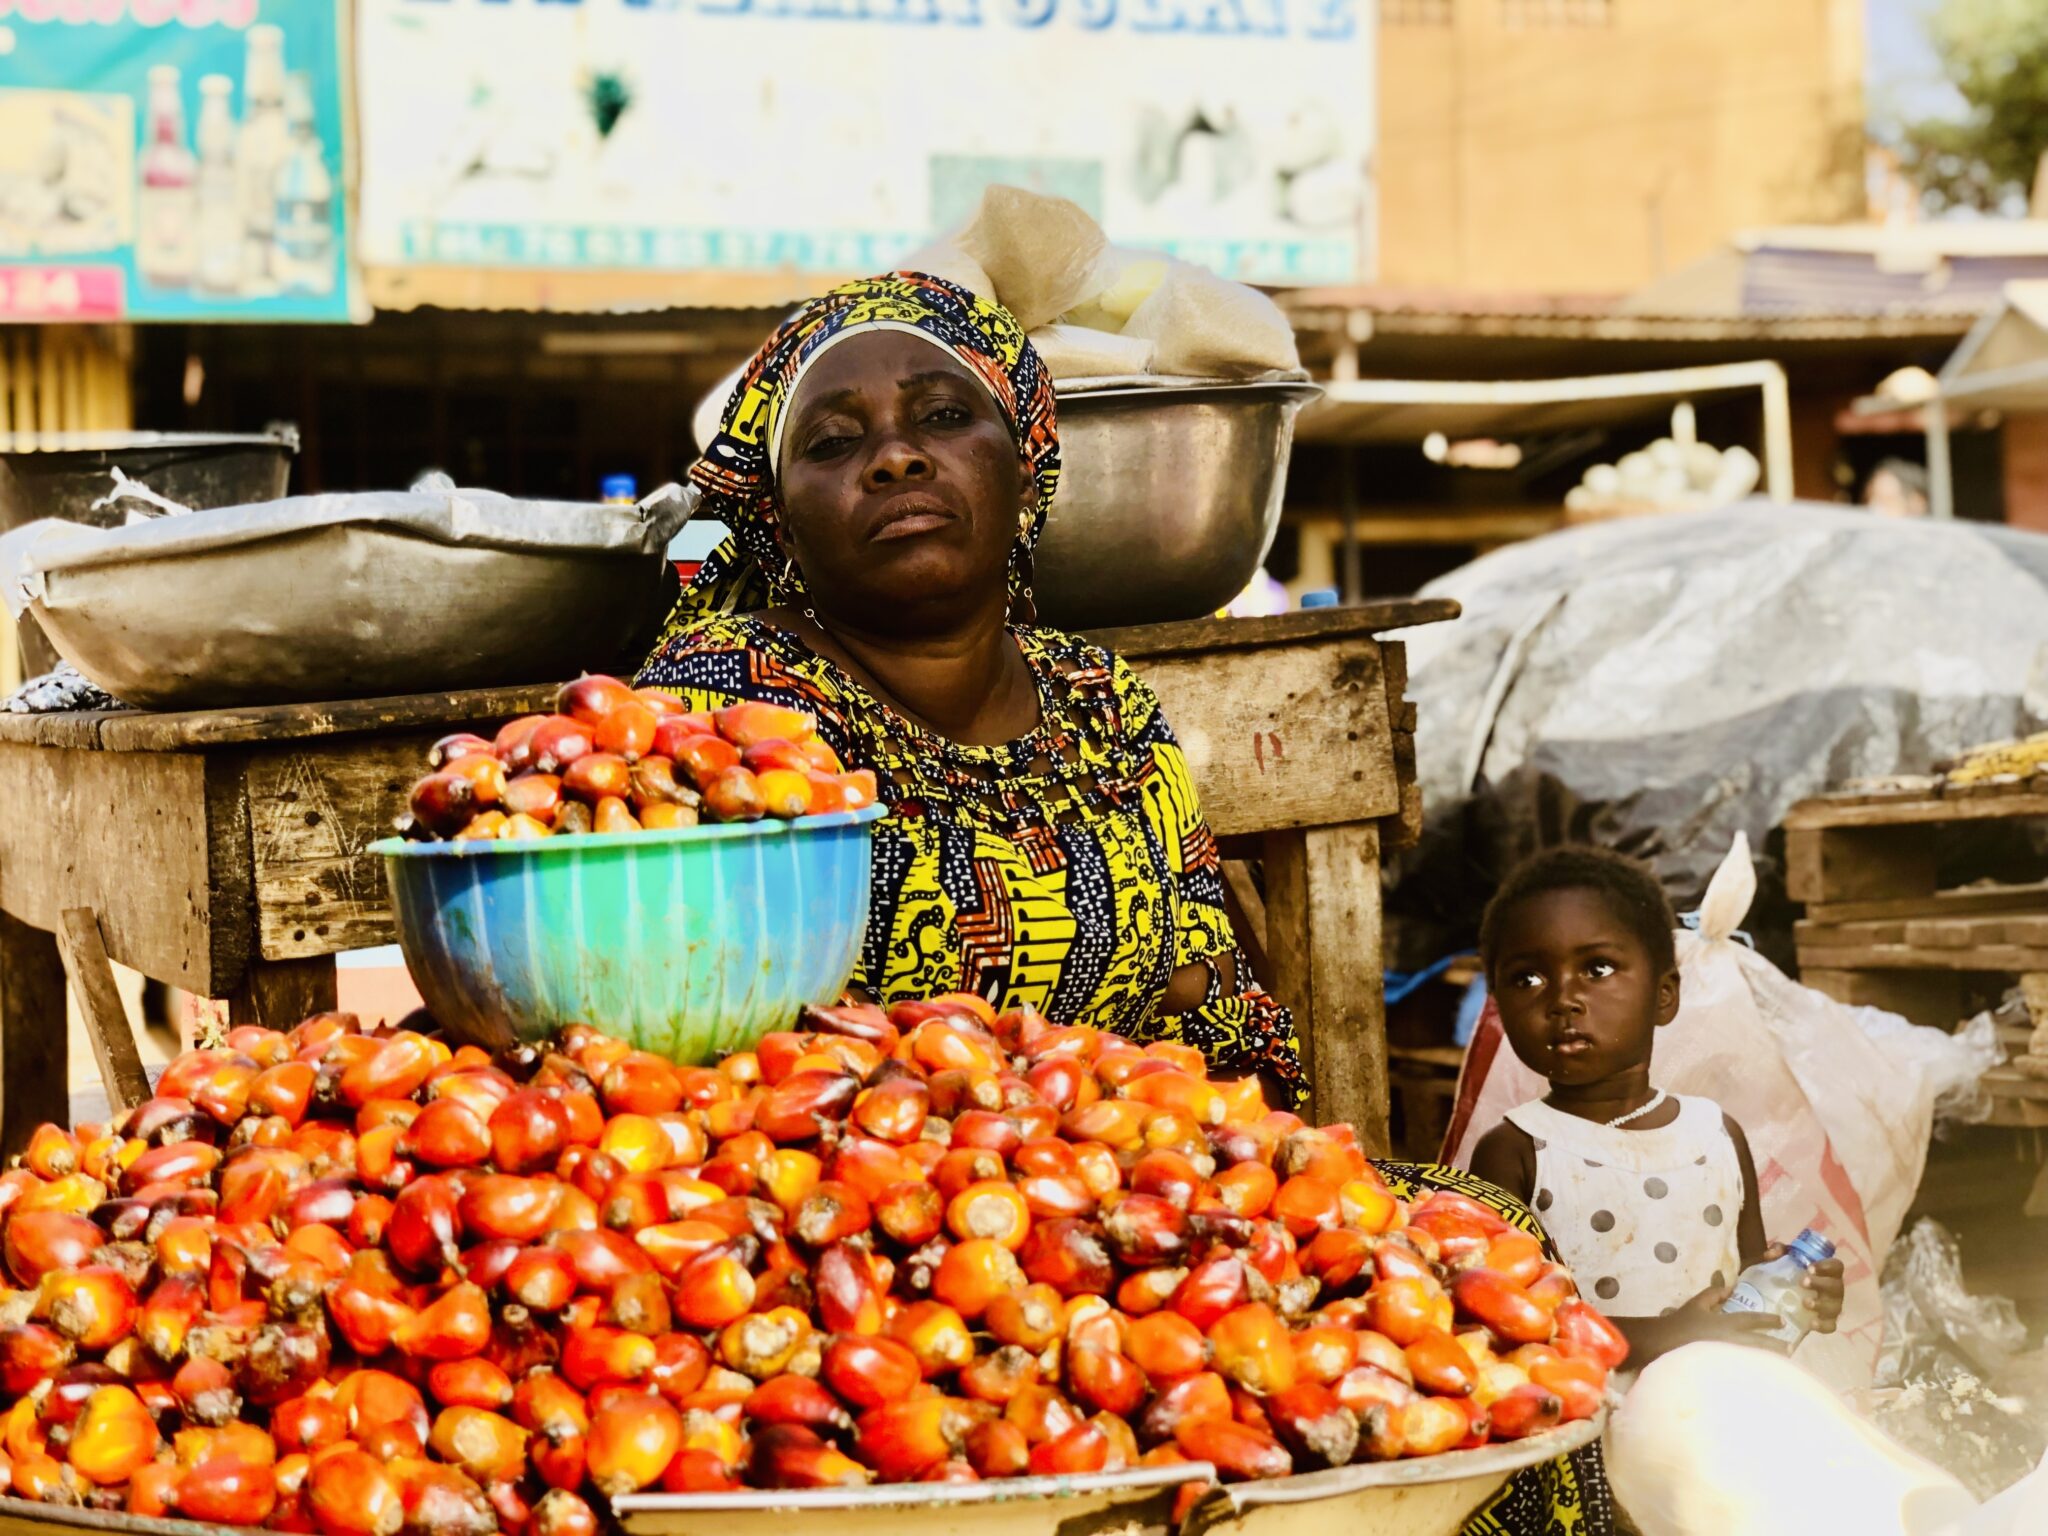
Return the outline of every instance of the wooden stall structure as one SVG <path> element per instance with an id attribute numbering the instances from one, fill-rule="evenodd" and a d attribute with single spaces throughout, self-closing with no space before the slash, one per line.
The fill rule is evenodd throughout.
<path id="1" fill-rule="evenodd" d="M 1995 824 L 2016 833 L 2024 820 L 2048 820 L 2048 788 L 2038 780 L 1941 787 L 1931 780 L 1890 790 L 1834 793 L 1798 803 L 1785 816 L 1788 892 L 1807 907 L 1795 933 L 1802 982 L 1844 1002 L 1885 1008 L 1925 1025 L 1951 1030 L 1967 1015 L 2018 985 L 2030 1016 L 2030 1025 L 2003 1030 L 2011 1061 L 1987 1076 L 1995 1125 L 2036 1130 L 2048 1127 L 2048 883 L 1941 885 L 1945 857 L 1957 837 Z M 2028 1215 L 2048 1215 L 2048 1165 L 2044 1167 L 2027 1202 Z"/>
<path id="2" fill-rule="evenodd" d="M 118 1102 L 146 1092 L 125 1017 L 112 997 L 108 958 L 198 995 L 228 998 L 233 1019 L 285 1026 L 334 1003 L 336 953 L 394 941 L 381 861 L 364 850 L 391 830 L 432 741 L 445 733 L 551 707 L 553 685 L 321 704 L 163 714 L 0 715 L 0 1150 L 17 1150 L 37 1122 L 66 1118 L 65 979 L 87 1007 L 110 1096 Z M 1381 634 L 1456 616 L 1451 601 L 1396 601 L 1255 620 L 1204 620 L 1098 634 L 1155 689 L 1185 749 L 1224 860 L 1228 886 L 1255 969 L 1295 1012 L 1322 1120 L 1351 1120 L 1368 1149 L 1386 1149 L 1387 1077 L 1381 974 L 1379 862 L 1382 841 L 1412 837 L 1420 822 L 1403 648 Z"/>

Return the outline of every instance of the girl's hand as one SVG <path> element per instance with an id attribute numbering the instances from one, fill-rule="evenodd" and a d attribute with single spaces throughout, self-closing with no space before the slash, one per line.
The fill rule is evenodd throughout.
<path id="1" fill-rule="evenodd" d="M 1828 1334 L 1836 1332 L 1845 1297 L 1845 1274 L 1843 1260 L 1831 1257 L 1807 1269 L 1801 1279 L 1801 1288 L 1814 1315 L 1816 1333 Z M 1788 1251 L 1784 1244 L 1771 1244 L 1763 1256 L 1764 1261 L 1773 1260 Z"/>

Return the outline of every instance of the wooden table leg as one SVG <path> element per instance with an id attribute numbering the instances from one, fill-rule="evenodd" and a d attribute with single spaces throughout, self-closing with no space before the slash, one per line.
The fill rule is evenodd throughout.
<path id="1" fill-rule="evenodd" d="M 336 1006 L 336 966 L 332 955 L 302 960 L 280 961 L 252 961 L 241 985 L 228 997 L 231 1024 L 250 1023 L 287 1031 L 312 1014 L 334 1010 Z"/>
<path id="2" fill-rule="evenodd" d="M 119 992 L 96 913 L 90 908 L 66 909 L 57 938 L 66 973 L 76 994 L 114 1120 L 151 1097 L 151 1087 L 136 1046 L 133 1030 Z"/>
<path id="3" fill-rule="evenodd" d="M 1350 1122 L 1368 1156 L 1389 1151 L 1389 1107 L 1382 960 L 1378 827 L 1374 823 L 1359 823 L 1268 834 L 1265 855 L 1267 944 L 1277 997 L 1293 1008 L 1312 1087 L 1312 1118 L 1316 1123 Z"/>
<path id="4" fill-rule="evenodd" d="M 68 1033 L 65 975 L 55 936 L 0 911 L 0 1157 L 22 1151 L 36 1126 L 45 1122 L 69 1124 Z"/>

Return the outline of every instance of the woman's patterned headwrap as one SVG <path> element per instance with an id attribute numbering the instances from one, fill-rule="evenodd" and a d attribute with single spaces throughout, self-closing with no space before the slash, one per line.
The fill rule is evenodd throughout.
<path id="1" fill-rule="evenodd" d="M 749 365 L 725 406 L 719 430 L 689 474 L 705 498 L 699 514 L 726 524 L 732 535 L 707 559 L 676 605 L 665 634 L 708 614 L 752 611 L 801 598 L 800 577 L 790 571 L 775 534 L 781 513 L 775 482 L 775 446 L 781 439 L 782 414 L 806 368 L 829 347 L 861 330 L 908 330 L 942 345 L 967 366 L 997 401 L 1038 488 L 1035 509 L 1019 540 L 1025 552 L 1036 542 L 1052 503 L 1060 462 L 1052 380 L 1018 323 L 1007 310 L 945 280 L 912 272 L 854 281 L 812 301 L 777 330 Z M 1013 585 L 1020 562 L 1012 561 Z"/>

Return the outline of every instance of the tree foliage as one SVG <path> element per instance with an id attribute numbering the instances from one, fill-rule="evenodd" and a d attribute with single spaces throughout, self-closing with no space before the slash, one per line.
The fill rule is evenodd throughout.
<path id="1" fill-rule="evenodd" d="M 2025 201 L 2048 143 L 2048 0 L 1942 0 L 1928 20 L 1930 37 L 1947 77 L 1968 104 L 1965 116 L 1951 119 L 1924 119 L 1905 125 L 1900 157 L 1905 171 L 1935 205 L 1995 211 Z"/>

